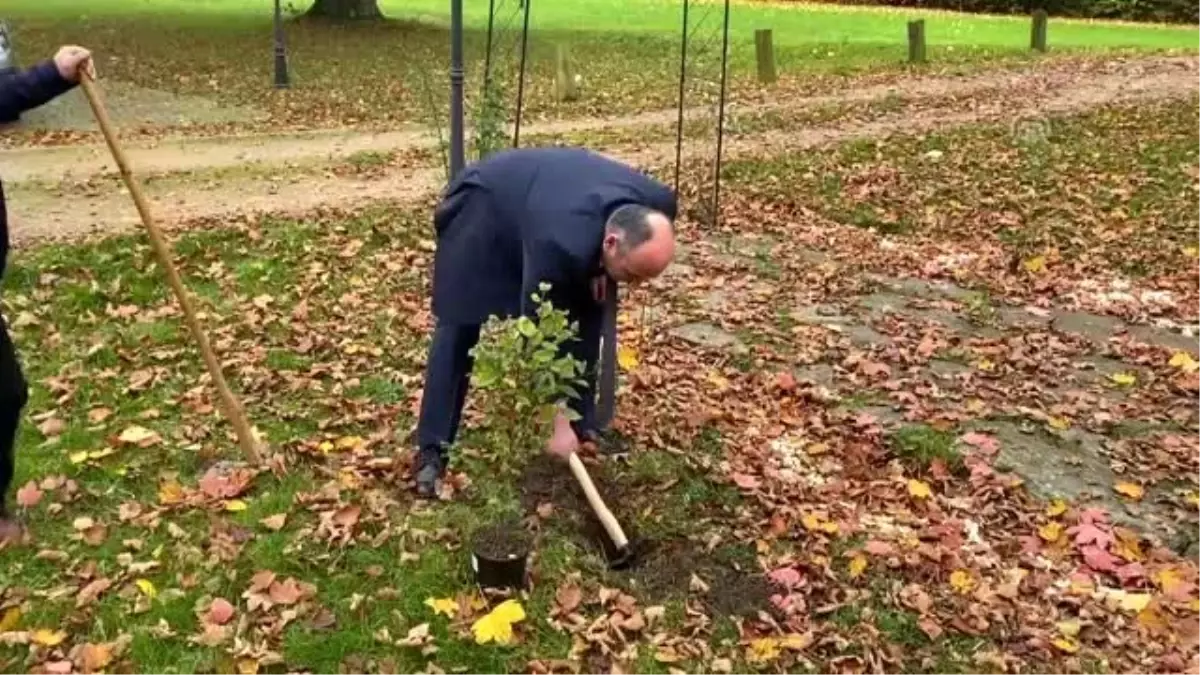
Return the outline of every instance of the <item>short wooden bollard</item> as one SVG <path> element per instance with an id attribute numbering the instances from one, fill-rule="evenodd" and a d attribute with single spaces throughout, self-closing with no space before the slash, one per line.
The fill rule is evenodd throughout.
<path id="1" fill-rule="evenodd" d="M 758 78 L 760 82 L 768 84 L 776 82 L 777 76 L 773 46 L 773 33 L 771 29 L 757 29 L 755 33 L 756 57 Z"/>
<path id="2" fill-rule="evenodd" d="M 1032 17 L 1031 40 L 1031 49 L 1041 52 L 1047 51 L 1047 31 L 1048 17 L 1046 11 L 1040 9 L 1033 12 Z"/>
<path id="3" fill-rule="evenodd" d="M 557 44 L 555 54 L 555 74 L 556 94 L 559 101 L 572 101 L 578 98 L 579 92 L 575 74 L 572 67 L 568 50 L 564 44 Z"/>
<path id="4" fill-rule="evenodd" d="M 911 63 L 924 63 L 926 59 L 925 21 L 923 19 L 908 22 L 907 30 L 908 38 L 908 61 Z"/>

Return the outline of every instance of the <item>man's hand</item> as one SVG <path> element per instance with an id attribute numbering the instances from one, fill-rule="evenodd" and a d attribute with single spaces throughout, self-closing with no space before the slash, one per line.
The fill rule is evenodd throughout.
<path id="1" fill-rule="evenodd" d="M 563 413 L 559 412 L 555 417 L 553 434 L 547 443 L 546 452 L 562 459 L 566 460 L 579 449 L 579 440 L 571 426 L 570 422 Z"/>
<path id="2" fill-rule="evenodd" d="M 73 45 L 65 45 L 58 50 L 54 57 L 54 62 L 60 75 L 69 82 L 78 82 L 83 71 L 86 71 L 93 79 L 95 76 L 94 68 L 92 64 L 90 51 L 82 47 Z"/>

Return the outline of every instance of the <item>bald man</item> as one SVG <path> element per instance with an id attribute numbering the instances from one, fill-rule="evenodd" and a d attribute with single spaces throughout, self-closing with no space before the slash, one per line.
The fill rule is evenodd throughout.
<path id="1" fill-rule="evenodd" d="M 433 217 L 437 241 L 434 266 L 432 310 L 436 319 L 417 430 L 416 485 L 420 496 L 435 496 L 447 464 L 447 449 L 457 434 L 472 366 L 469 351 L 479 339 L 481 324 L 492 314 L 502 317 L 536 313 L 530 297 L 543 281 L 551 284 L 550 300 L 579 323 L 579 339 L 567 347 L 569 352 L 584 363 L 587 386 L 572 406 L 581 419 L 568 426 L 560 416 L 547 449 L 562 456 L 576 450 L 579 440 L 595 437 L 595 368 L 598 357 L 603 304 L 607 293 L 615 292 L 615 282 L 634 283 L 660 275 L 674 257 L 673 221 L 677 212 L 674 191 L 633 168 L 581 148 L 532 148 L 501 151 L 467 167 L 448 184 Z"/>

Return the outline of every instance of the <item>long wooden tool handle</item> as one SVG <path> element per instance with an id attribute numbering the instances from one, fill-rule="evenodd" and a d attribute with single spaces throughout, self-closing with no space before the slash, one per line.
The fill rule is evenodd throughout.
<path id="1" fill-rule="evenodd" d="M 151 216 L 148 204 L 139 185 L 133 178 L 128 162 L 118 142 L 107 112 L 93 83 L 90 74 L 81 69 L 80 82 L 108 146 L 144 224 L 159 262 L 164 268 L 169 283 L 184 313 L 186 322 L 200 350 L 211 377 L 218 391 L 226 417 L 234 428 L 240 445 L 248 461 L 258 464 L 261 460 L 258 445 L 240 403 L 228 386 L 223 376 L 219 362 L 201 326 L 173 262 L 171 252 L 161 232 Z"/>
<path id="2" fill-rule="evenodd" d="M 595 487 L 585 466 L 574 452 L 569 457 L 569 465 L 577 481 L 583 490 L 590 506 L 612 541 L 616 549 L 624 549 L 628 544 L 628 540 L 623 530 L 615 517 L 608 508 Z"/>

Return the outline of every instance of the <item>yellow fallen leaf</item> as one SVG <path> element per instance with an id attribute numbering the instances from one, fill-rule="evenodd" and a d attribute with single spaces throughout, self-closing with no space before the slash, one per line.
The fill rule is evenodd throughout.
<path id="1" fill-rule="evenodd" d="M 1052 517 L 1056 517 L 1062 515 L 1067 511 L 1068 507 L 1067 503 L 1063 500 L 1055 498 L 1047 508 L 1046 511 L 1047 516 Z"/>
<path id="2" fill-rule="evenodd" d="M 973 413 L 978 413 L 984 409 L 985 405 L 983 400 L 975 398 L 968 401 L 966 405 L 966 411 Z"/>
<path id="3" fill-rule="evenodd" d="M 1195 258 L 1200 257 L 1200 247 L 1194 246 L 1186 246 L 1181 249 L 1181 251 L 1186 257 Z"/>
<path id="4" fill-rule="evenodd" d="M 155 598 L 157 595 L 157 590 L 154 584 L 148 579 L 141 578 L 136 580 L 135 583 L 141 592 L 147 597 L 151 599 Z"/>
<path id="5" fill-rule="evenodd" d="M 245 501 L 238 499 L 232 499 L 226 501 L 224 504 L 224 510 L 232 512 L 239 512 L 247 510 L 248 506 Z"/>
<path id="6" fill-rule="evenodd" d="M 121 442 L 131 444 L 139 445 L 145 447 L 160 442 L 161 438 L 157 432 L 138 425 L 132 425 L 121 432 L 118 438 Z"/>
<path id="7" fill-rule="evenodd" d="M 477 644 L 483 644 L 491 642 L 502 645 L 510 644 L 513 639 L 513 624 L 525 619 L 525 612 L 519 602 L 510 599 L 502 603 L 487 614 L 473 623 L 472 630 Z"/>
<path id="8" fill-rule="evenodd" d="M 1195 507 L 1200 505 L 1200 493 L 1194 492 L 1187 495 L 1186 500 L 1190 505 Z"/>
<path id="9" fill-rule="evenodd" d="M 1079 635 L 1081 628 L 1080 622 L 1077 620 L 1068 620 L 1066 621 L 1058 622 L 1056 626 L 1060 633 L 1065 637 L 1070 638 L 1074 638 Z"/>
<path id="10" fill-rule="evenodd" d="M 996 364 L 988 359 L 984 358 L 977 361 L 975 365 L 979 370 L 988 371 L 992 371 L 996 368 Z"/>
<path id="11" fill-rule="evenodd" d="M 32 642 L 41 646 L 52 647 L 59 645 L 66 639 L 67 635 L 65 631 L 56 631 L 48 629 L 38 629 L 32 632 L 31 638 Z"/>
<path id="12" fill-rule="evenodd" d="M 160 503 L 164 505 L 169 505 L 179 503 L 183 498 L 183 487 L 176 481 L 172 480 L 163 483 L 160 487 L 158 494 Z"/>
<path id="13" fill-rule="evenodd" d="M 1049 426 L 1058 430 L 1065 430 L 1071 428 L 1071 422 L 1067 418 L 1056 416 L 1051 416 L 1048 420 Z"/>
<path id="14" fill-rule="evenodd" d="M 974 588 L 975 582 L 970 573 L 964 570 L 957 570 L 951 573 L 949 580 L 951 587 L 960 594 L 966 595 Z"/>
<path id="15" fill-rule="evenodd" d="M 22 614 L 19 607 L 15 606 L 6 609 L 0 621 L 0 633 L 9 632 L 14 631 L 19 624 Z"/>
<path id="16" fill-rule="evenodd" d="M 780 645 L 785 648 L 795 651 L 802 651 L 811 645 L 814 639 L 812 633 L 800 634 L 793 634 L 787 635 L 780 639 Z"/>
<path id="17" fill-rule="evenodd" d="M 639 364 L 639 356 L 637 350 L 632 347 L 625 345 L 620 345 L 617 350 L 617 362 L 620 368 L 625 371 L 632 371 L 636 369 Z"/>
<path id="18" fill-rule="evenodd" d="M 868 566 L 868 559 L 860 553 L 852 558 L 849 564 L 849 574 L 851 578 L 856 578 L 862 575 Z"/>
<path id="19" fill-rule="evenodd" d="M 1057 648 L 1067 654 L 1073 654 L 1078 652 L 1080 648 L 1079 644 L 1074 640 L 1066 637 L 1053 640 L 1052 644 Z"/>
<path id="20" fill-rule="evenodd" d="M 756 665 L 762 665 L 777 659 L 781 652 L 781 644 L 779 639 L 771 637 L 766 637 L 753 640 L 748 647 L 746 657 L 747 661 Z"/>
<path id="21" fill-rule="evenodd" d="M 930 486 L 925 482 L 915 479 L 909 479 L 907 485 L 908 492 L 911 496 L 918 499 L 925 499 L 931 496 L 932 492 Z"/>
<path id="22" fill-rule="evenodd" d="M 432 609 L 436 615 L 441 614 L 449 618 L 453 619 L 458 610 L 458 605 L 457 601 L 451 598 L 436 598 L 430 597 L 425 600 L 424 604 Z"/>
<path id="23" fill-rule="evenodd" d="M 1145 490 L 1139 485 L 1129 482 L 1119 482 L 1113 487 L 1117 493 L 1136 501 L 1142 499 Z"/>
<path id="24" fill-rule="evenodd" d="M 1185 352 L 1176 352 L 1169 361 L 1169 366 L 1179 369 L 1187 373 L 1193 373 L 1200 369 L 1200 363 L 1193 359 L 1189 353 Z"/>
<path id="25" fill-rule="evenodd" d="M 808 445 L 805 450 L 809 455 L 816 456 L 824 454 L 829 451 L 829 446 L 827 443 L 819 442 Z"/>
<path id="26" fill-rule="evenodd" d="M 1045 542 L 1052 543 L 1058 541 L 1062 534 L 1063 530 L 1061 523 L 1053 521 L 1042 526 L 1038 530 L 1039 535 Z"/>
<path id="27" fill-rule="evenodd" d="M 329 441 L 322 441 L 318 446 L 318 450 L 323 453 L 328 454 L 334 450 L 334 444 Z"/>
<path id="28" fill-rule="evenodd" d="M 1136 383 L 1137 379 L 1136 374 L 1125 372 L 1110 374 L 1110 380 L 1120 386 L 1131 386 Z"/>
<path id="29" fill-rule="evenodd" d="M 1136 613 L 1145 609 L 1149 604 L 1151 600 L 1151 595 L 1147 593 L 1131 593 L 1125 592 L 1119 597 L 1118 602 L 1120 608 L 1124 611 Z"/>
<path id="30" fill-rule="evenodd" d="M 69 461 L 73 464 L 79 464 L 85 462 L 88 458 L 89 452 L 85 450 L 74 452 L 69 455 Z"/>
<path id="31" fill-rule="evenodd" d="M 729 383 L 728 379 L 724 377 L 714 370 L 709 372 L 706 377 L 707 380 L 716 387 L 718 391 L 723 391 L 729 387 Z"/>
<path id="32" fill-rule="evenodd" d="M 364 439 L 357 436 L 347 436 L 338 439 L 335 443 L 335 448 L 339 450 L 352 450 L 364 444 Z"/>
<path id="33" fill-rule="evenodd" d="M 250 657 L 244 657 L 237 659 L 236 665 L 239 675 L 255 675 L 259 672 L 260 664 L 257 659 Z"/>
<path id="34" fill-rule="evenodd" d="M 839 530 L 837 523 L 831 521 L 816 513 L 810 513 L 802 516 L 801 521 L 805 528 L 810 531 L 818 531 L 830 534 L 837 534 Z"/>
<path id="35" fill-rule="evenodd" d="M 1038 255 L 1024 260 L 1022 264 L 1026 271 L 1032 274 L 1036 274 L 1044 271 L 1046 260 L 1044 256 Z"/>

